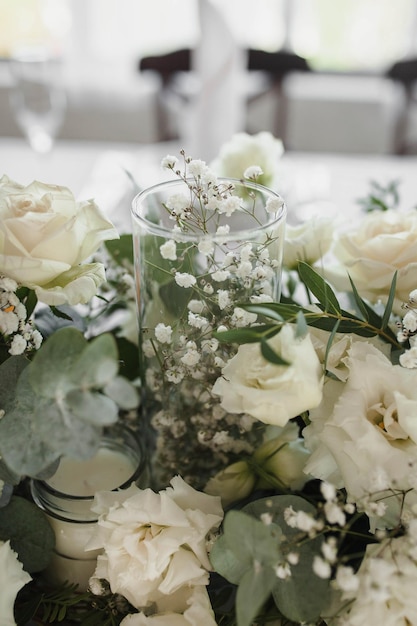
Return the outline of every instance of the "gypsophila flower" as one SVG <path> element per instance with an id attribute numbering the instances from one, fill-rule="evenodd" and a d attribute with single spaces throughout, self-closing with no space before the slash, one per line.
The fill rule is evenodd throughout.
<path id="1" fill-rule="evenodd" d="M 411 348 L 407 350 L 402 354 L 400 355 L 399 360 L 401 366 L 409 369 L 413 369 L 417 368 L 417 346 Z"/>
<path id="2" fill-rule="evenodd" d="M 315 555 L 313 561 L 313 571 L 319 578 L 326 579 L 330 578 L 331 574 L 331 568 L 330 564 L 319 555 Z"/>
<path id="3" fill-rule="evenodd" d="M 11 342 L 11 347 L 10 345 L 9 353 L 14 356 L 23 354 L 25 351 L 27 347 L 28 343 L 24 338 L 23 336 L 19 334 L 15 334 Z"/>
<path id="4" fill-rule="evenodd" d="M 155 336 L 157 340 L 161 343 L 165 343 L 169 344 L 171 342 L 172 338 L 172 328 L 170 325 L 166 325 L 162 323 L 158 323 L 155 329 Z"/>
<path id="5" fill-rule="evenodd" d="M 256 165 L 252 165 L 245 169 L 244 174 L 243 173 L 244 178 L 256 181 L 256 179 L 263 175 L 263 172 L 262 168 Z"/>
<path id="6" fill-rule="evenodd" d="M 181 358 L 181 362 L 190 367 L 194 366 L 195 365 L 199 362 L 201 358 L 201 355 L 197 350 L 193 349 L 189 349 Z"/>
<path id="7" fill-rule="evenodd" d="M 214 272 L 213 272 L 211 276 L 212 279 L 216 282 L 222 282 L 227 280 L 230 274 L 228 270 L 218 270 Z"/>
<path id="8" fill-rule="evenodd" d="M 164 169 L 176 170 L 178 163 L 178 158 L 175 156 L 167 155 L 162 159 L 161 163 L 161 167 Z"/>
<path id="9" fill-rule="evenodd" d="M 228 290 L 224 290 L 218 289 L 217 294 L 218 304 L 220 309 L 223 310 L 230 305 L 232 301 Z"/>
<path id="10" fill-rule="evenodd" d="M 218 205 L 218 210 L 219 214 L 226 214 L 227 217 L 229 217 L 234 213 L 240 209 L 240 202 L 241 202 L 239 198 L 235 196 L 231 196 L 221 201 Z"/>
<path id="11" fill-rule="evenodd" d="M 199 242 L 198 247 L 199 252 L 207 256 L 208 255 L 212 254 L 212 253 L 214 249 L 214 245 L 212 239 L 204 239 Z"/>
<path id="12" fill-rule="evenodd" d="M 177 259 L 176 246 L 176 244 L 174 240 L 169 240 L 160 246 L 160 251 L 162 258 L 169 260 L 173 260 L 173 261 Z"/>
<path id="13" fill-rule="evenodd" d="M 200 314 L 204 311 L 205 306 L 204 302 L 200 300 L 193 300 L 195 299 L 188 301 L 187 307 L 191 312 L 196 314 Z"/>
<path id="14" fill-rule="evenodd" d="M 266 525 L 268 526 L 272 524 L 273 518 L 271 514 L 272 513 L 262 513 L 260 517 L 261 521 Z"/>
<path id="15" fill-rule="evenodd" d="M 255 322 L 257 318 L 257 315 L 249 312 L 239 307 L 235 307 L 231 321 L 234 326 L 239 327 L 249 326 Z"/>
<path id="16" fill-rule="evenodd" d="M 216 233 L 218 235 L 226 235 L 230 233 L 230 225 L 226 224 L 228 225 L 223 225 L 218 227 Z"/>
<path id="17" fill-rule="evenodd" d="M 268 198 L 266 204 L 265 208 L 268 213 L 277 213 L 282 207 L 284 203 L 283 199 L 280 197 L 276 197 L 278 198 Z"/>
<path id="18" fill-rule="evenodd" d="M 188 273 L 175 272 L 175 282 L 181 287 L 185 288 L 189 288 L 196 284 L 196 278 L 192 275 Z"/>
<path id="19" fill-rule="evenodd" d="M 290 566 L 288 562 L 284 562 L 279 564 L 273 569 L 275 569 L 275 573 L 278 579 L 285 580 L 291 577 L 291 571 Z"/>

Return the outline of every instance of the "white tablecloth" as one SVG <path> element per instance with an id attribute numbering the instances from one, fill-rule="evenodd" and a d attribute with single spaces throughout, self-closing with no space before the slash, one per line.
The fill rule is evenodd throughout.
<path id="1" fill-rule="evenodd" d="M 165 179 L 168 175 L 160 169 L 160 160 L 167 154 L 179 154 L 180 145 L 159 143 L 142 145 L 128 144 L 113 144 L 105 142 L 58 142 L 51 154 L 44 156 L 34 155 L 23 140 L 0 138 L 0 175 L 5 174 L 24 185 L 35 179 L 50 183 L 68 186 L 79 199 L 94 198 L 120 229 L 128 228 L 131 201 L 134 195 L 134 188 L 126 172 L 130 172 L 141 187 L 145 187 Z M 287 200 L 290 221 L 298 221 L 315 212 L 327 212 L 349 219 L 358 213 L 357 200 L 368 193 L 371 179 L 383 185 L 398 179 L 402 207 L 407 208 L 417 205 L 417 157 L 345 155 L 287 152 L 278 164 L 281 181 L 279 190 Z"/>

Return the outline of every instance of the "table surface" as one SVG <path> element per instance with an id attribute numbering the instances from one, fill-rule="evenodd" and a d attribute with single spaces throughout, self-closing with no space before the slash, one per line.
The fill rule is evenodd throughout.
<path id="1" fill-rule="evenodd" d="M 128 171 L 142 189 L 167 177 L 160 167 L 161 159 L 167 154 L 179 154 L 180 145 L 173 143 L 146 144 L 68 141 L 58 141 L 51 153 L 46 155 L 35 155 L 23 139 L 0 138 L 0 175 L 6 174 L 17 182 L 27 184 L 35 179 L 48 183 L 68 186 L 79 200 L 94 198 L 119 229 L 125 231 L 130 226 L 130 205 L 135 192 Z M 358 213 L 357 199 L 365 197 L 370 189 L 370 180 L 385 185 L 398 179 L 402 208 L 410 208 L 417 205 L 417 157 L 347 155 L 335 154 L 286 152 L 278 164 L 280 181 L 278 189 L 287 200 L 290 222 L 297 222 L 316 212 L 330 213 L 348 219 Z"/>

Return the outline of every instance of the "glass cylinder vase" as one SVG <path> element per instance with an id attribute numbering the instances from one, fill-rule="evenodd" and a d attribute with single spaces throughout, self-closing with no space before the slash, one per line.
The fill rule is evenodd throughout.
<path id="1" fill-rule="evenodd" d="M 139 348 L 142 377 L 142 424 L 149 426 L 149 455 L 152 460 L 153 485 L 157 488 L 165 487 L 174 474 L 179 474 L 195 488 L 202 488 L 215 473 L 244 454 L 250 454 L 262 437 L 263 424 L 247 415 L 230 415 L 222 407 L 218 397 L 212 394 L 212 388 L 227 361 L 236 353 L 237 347 L 219 340 L 218 331 L 245 327 L 257 322 L 256 315 L 245 310 L 240 304 L 272 302 L 279 299 L 286 213 L 285 205 L 278 194 L 256 183 L 227 179 L 203 180 L 199 177 L 166 181 L 137 194 L 133 202 L 133 231 L 139 327 Z"/>

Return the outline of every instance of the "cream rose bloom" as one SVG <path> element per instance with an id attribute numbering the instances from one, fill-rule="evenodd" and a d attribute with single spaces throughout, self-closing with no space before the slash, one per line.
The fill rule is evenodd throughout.
<path id="1" fill-rule="evenodd" d="M 204 587 L 194 587 L 187 602 L 187 607 L 183 613 L 175 613 L 171 611 L 148 616 L 143 613 L 133 614 L 128 616 L 122 620 L 121 626 L 216 626 L 216 624 L 207 591 Z"/>
<path id="2" fill-rule="evenodd" d="M 0 622 L 1 626 L 15 626 L 14 611 L 14 607 L 16 596 L 19 590 L 32 580 L 30 575 L 25 571 L 15 552 L 11 549 L 9 541 L 5 542 L 0 542 Z"/>
<path id="3" fill-rule="evenodd" d="M 290 364 L 286 366 L 279 366 L 265 360 L 257 343 L 240 345 L 237 354 L 222 369 L 222 377 L 218 378 L 213 387 L 212 394 L 221 396 L 221 406 L 230 413 L 246 413 L 268 424 L 283 426 L 292 418 L 307 410 L 316 407 L 321 402 L 323 378 L 321 366 L 308 333 L 304 338 L 296 338 L 294 327 L 286 323 L 281 331 L 269 340 L 270 347 Z"/>
<path id="4" fill-rule="evenodd" d="M 87 549 L 104 549 L 103 554 L 99 556 L 94 577 L 107 579 L 113 593 L 120 593 L 136 608 L 143 609 L 152 605 L 155 613 L 167 612 L 182 613 L 187 609 L 194 587 L 207 585 L 211 567 L 206 548 L 206 539 L 209 533 L 217 529 L 224 517 L 219 498 L 196 491 L 177 476 L 171 480 L 171 486 L 157 494 L 150 489 L 142 490 L 133 485 L 126 491 L 97 493 L 93 509 L 99 516 L 97 531 Z"/>
<path id="5" fill-rule="evenodd" d="M 383 498 L 387 509 L 382 521 L 388 525 L 398 523 L 402 499 L 392 497 L 390 489 L 408 490 L 416 485 L 413 476 L 417 473 L 417 392 L 414 372 L 393 364 L 374 346 L 365 342 L 354 342 L 348 352 L 347 364 L 349 375 L 346 383 L 330 380 L 324 386 L 324 395 L 322 404 L 310 413 L 311 424 L 303 430 L 306 445 L 313 453 L 304 470 L 318 478 L 332 482 L 338 487 L 345 487 L 350 500 L 360 503 L 371 494 L 378 494 L 378 499 Z M 404 514 L 416 502 L 414 490 L 405 497 Z"/>
<path id="6" fill-rule="evenodd" d="M 333 242 L 334 230 L 334 220 L 326 217 L 315 217 L 299 225 L 295 226 L 287 224 L 285 234 L 285 243 L 283 257 L 283 263 L 286 268 L 291 269 L 295 269 L 301 260 L 311 265 L 323 257 L 329 250 Z"/>
<path id="7" fill-rule="evenodd" d="M 283 145 L 281 140 L 277 139 L 269 132 L 263 131 L 253 135 L 245 133 L 237 133 L 227 142 L 222 145 L 218 157 L 211 163 L 210 168 L 219 176 L 242 179 L 247 168 L 256 165 L 262 169 L 263 174 L 257 178 L 257 182 L 266 186 L 274 188 L 277 183 L 277 177 L 278 163 L 284 151 Z"/>
<path id="8" fill-rule="evenodd" d="M 68 188 L 44 184 L 36 181 L 25 187 L 4 176 L 0 180 L 0 274 L 4 274 L 13 279 L 18 283 L 34 290 L 39 300 L 50 305 L 87 303 L 96 292 L 98 287 L 105 279 L 104 265 L 99 263 L 81 264 L 96 251 L 104 240 L 119 238 L 118 234 L 111 223 L 103 216 L 94 201 L 77 202 Z"/>
<path id="9" fill-rule="evenodd" d="M 417 211 L 402 213 L 398 211 L 391 210 L 384 212 L 373 212 L 367 215 L 358 226 L 340 233 L 335 242 L 333 252 L 340 265 L 335 267 L 325 266 L 324 275 L 339 291 L 351 291 L 348 275 L 350 275 L 361 296 L 375 302 L 381 300 L 386 303 L 394 273 L 398 270 L 395 306 L 395 312 L 400 312 L 402 303 L 408 301 L 409 294 L 415 287 L 417 271 Z"/>

